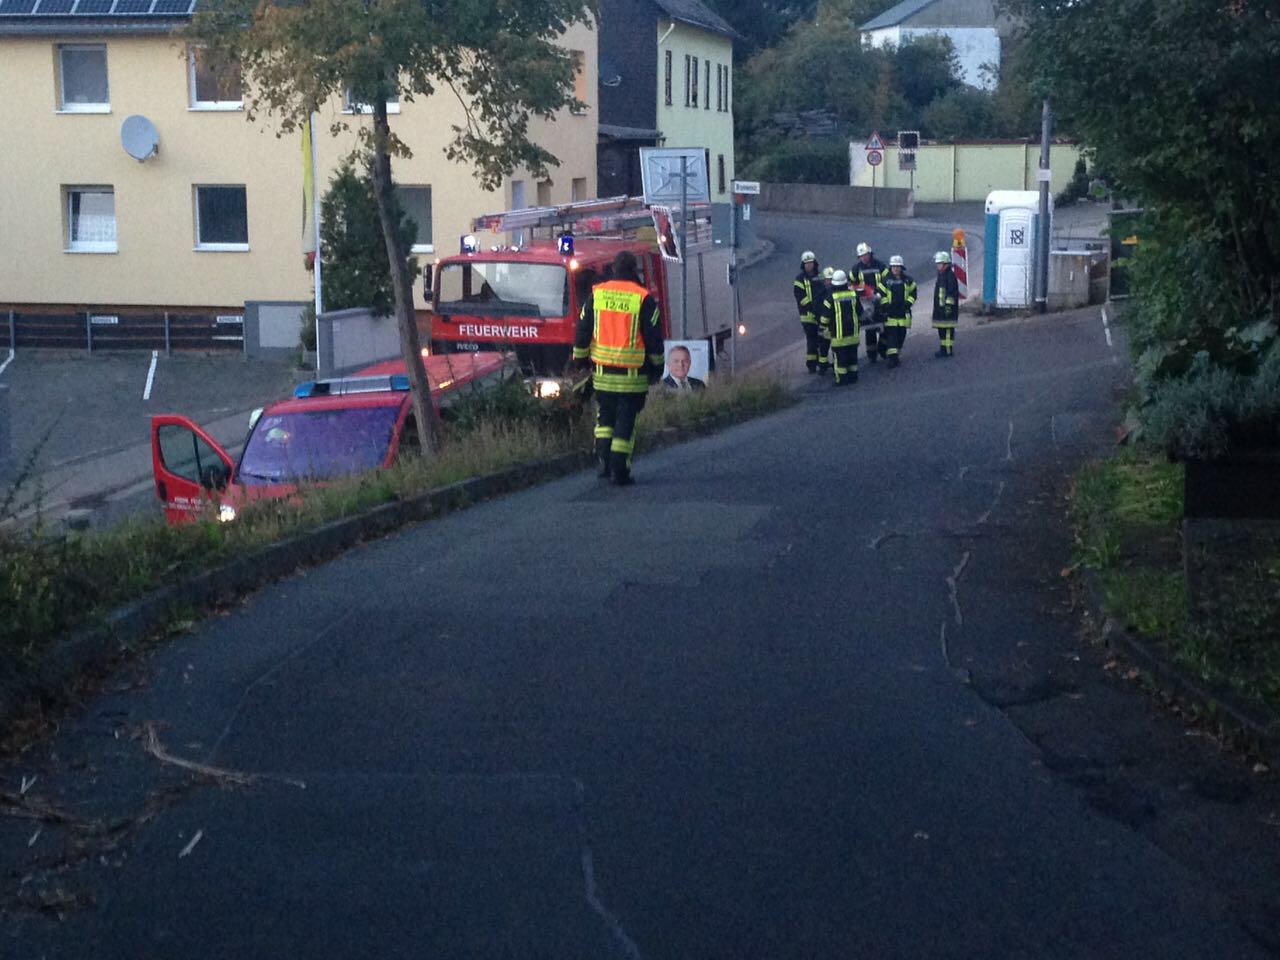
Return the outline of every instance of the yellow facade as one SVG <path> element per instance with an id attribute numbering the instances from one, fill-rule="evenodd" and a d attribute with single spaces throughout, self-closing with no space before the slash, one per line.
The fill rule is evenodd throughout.
<path id="1" fill-rule="evenodd" d="M 923 145 L 916 151 L 917 169 L 913 173 L 899 169 L 898 148 L 890 144 L 884 152 L 884 162 L 874 171 L 874 185 L 901 188 L 914 187 L 916 203 L 982 201 L 994 190 L 1036 190 L 1040 148 L 1038 143 Z M 1077 144 L 1055 143 L 1051 145 L 1051 188 L 1055 195 L 1063 191 L 1072 176 L 1082 150 Z M 853 186 L 873 186 L 873 170 L 863 159 L 865 152 L 855 143 Z"/>
<path id="2" fill-rule="evenodd" d="M 702 146 L 708 148 L 711 197 L 713 203 L 729 203 L 734 175 L 733 91 L 732 84 L 733 51 L 731 38 L 679 22 L 659 19 L 657 25 L 659 41 L 657 128 L 663 132 L 663 147 Z M 665 102 L 666 60 L 668 51 L 671 55 L 671 103 Z M 692 103 L 694 57 L 697 63 L 697 104 Z M 708 85 L 707 64 L 711 65 Z M 724 176 L 719 176 L 722 163 Z"/>
<path id="3" fill-rule="evenodd" d="M 188 50 L 176 35 L 113 35 L 101 37 L 0 37 L 0 130 L 7 131 L 0 177 L 0 306 L 72 305 L 81 308 L 136 306 L 240 308 L 246 300 L 303 301 L 311 298 L 312 274 L 305 269 L 302 248 L 302 167 L 300 135 L 277 136 L 278 127 L 269 116 L 250 123 L 242 109 L 194 109 L 190 102 Z M 510 182 L 495 192 L 484 192 L 468 167 L 448 161 L 442 152 L 463 111 L 451 92 L 400 105 L 390 124 L 415 155 L 393 161 L 393 174 L 399 185 L 432 187 L 432 236 L 436 252 L 453 253 L 473 216 L 507 207 L 511 194 Z M 561 160 L 541 194 L 567 203 L 575 186 L 589 198 L 595 196 L 596 113 L 591 107 L 577 115 L 564 110 L 551 122 L 533 121 L 533 137 Z M 248 220 L 248 250 L 196 250 L 195 186 L 244 185 Z M 60 112 L 58 44 L 105 44 L 109 87 L 109 112 Z M 112 187 L 117 239 L 115 252 L 68 252 L 67 187 Z M 344 118 L 357 127 L 368 119 L 346 112 L 337 100 L 319 115 L 317 162 L 323 192 L 331 173 L 356 144 L 353 130 L 331 138 L 328 122 Z M 561 44 L 583 55 L 578 97 L 592 103 L 596 86 L 596 33 L 582 24 L 567 31 Z M 134 113 L 149 117 L 158 132 L 159 152 L 142 163 L 129 156 L 121 146 L 121 123 Z M 537 186 L 525 174 L 527 206 L 538 198 Z M 434 251 L 422 251 L 421 259 L 434 259 Z"/>

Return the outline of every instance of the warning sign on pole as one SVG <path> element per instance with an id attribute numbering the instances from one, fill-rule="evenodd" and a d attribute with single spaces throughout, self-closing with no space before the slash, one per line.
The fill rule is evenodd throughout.
<path id="1" fill-rule="evenodd" d="M 953 231 L 952 260 L 952 269 L 958 283 L 960 298 L 965 300 L 968 296 L 967 267 L 967 256 L 966 237 L 963 229 L 958 228 Z"/>
<path id="2" fill-rule="evenodd" d="M 876 151 L 883 152 L 885 148 L 884 142 L 877 131 L 873 131 L 865 146 L 865 150 L 870 151 Z"/>

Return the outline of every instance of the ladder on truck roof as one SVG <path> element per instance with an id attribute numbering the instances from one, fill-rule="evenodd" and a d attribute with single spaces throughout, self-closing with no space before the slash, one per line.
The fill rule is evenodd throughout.
<path id="1" fill-rule="evenodd" d="M 643 198 L 623 196 L 572 202 L 567 204 L 525 208 L 483 215 L 472 219 L 472 231 L 488 230 L 496 233 L 525 230 L 547 229 L 553 237 L 556 232 L 570 231 L 580 236 L 623 234 L 645 227 L 653 227 L 653 214 Z M 690 205 L 689 213 L 691 224 L 710 217 L 710 208 L 707 204 Z"/>

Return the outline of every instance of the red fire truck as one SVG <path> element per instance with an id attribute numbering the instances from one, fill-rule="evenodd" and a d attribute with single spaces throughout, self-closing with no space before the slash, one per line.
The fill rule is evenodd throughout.
<path id="1" fill-rule="evenodd" d="M 680 303 L 679 268 L 668 270 L 668 262 L 677 259 L 673 235 L 664 211 L 655 213 L 636 198 L 619 197 L 549 207 L 531 208 L 478 217 L 472 222 L 473 233 L 462 238 L 460 253 L 436 261 L 429 298 L 433 309 L 431 344 L 434 353 L 512 350 L 527 373 L 556 377 L 564 374 L 570 362 L 577 318 L 591 285 L 602 280 L 616 253 L 626 248 L 636 254 L 643 282 L 660 305 L 666 337 L 680 332 L 671 309 Z M 691 324 L 685 331 L 690 338 L 715 338 L 718 344 L 731 331 L 731 313 L 708 310 L 702 266 L 690 282 L 703 285 L 695 291 L 690 316 L 700 307 L 701 324 Z M 486 231 L 525 239 L 525 243 L 503 243 L 485 247 L 479 235 Z M 708 247 L 710 230 L 705 207 L 701 215 Z"/>

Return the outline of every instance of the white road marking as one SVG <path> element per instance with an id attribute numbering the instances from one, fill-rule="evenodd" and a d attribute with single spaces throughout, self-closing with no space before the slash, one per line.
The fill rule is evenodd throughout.
<path id="1" fill-rule="evenodd" d="M 153 350 L 149 369 L 143 394 L 143 400 L 148 402 L 152 390 L 158 357 L 158 350 Z"/>
<path id="2" fill-rule="evenodd" d="M 1113 349 L 1113 343 L 1109 324 L 1109 320 L 1106 308 L 1104 306 L 1101 310 L 1101 314 L 1106 342 L 1109 348 Z"/>
<path id="3" fill-rule="evenodd" d="M 14 359 L 16 354 L 15 350 L 11 348 L 9 351 L 8 356 L 3 363 L 0 363 L 0 373 L 1 375 Z"/>
<path id="4" fill-rule="evenodd" d="M 585 787 L 581 780 L 574 777 L 571 781 L 574 786 L 577 800 L 576 806 L 581 854 L 585 898 L 589 906 L 601 919 L 617 944 L 630 960 L 644 960 L 638 947 L 624 929 L 619 919 L 605 906 L 600 898 L 595 875 L 592 852 L 588 843 L 584 812 L 585 808 Z"/>

